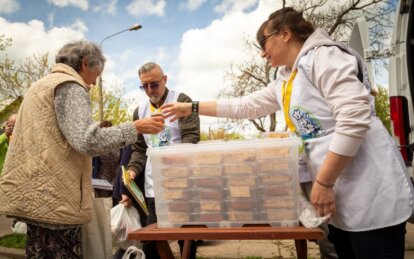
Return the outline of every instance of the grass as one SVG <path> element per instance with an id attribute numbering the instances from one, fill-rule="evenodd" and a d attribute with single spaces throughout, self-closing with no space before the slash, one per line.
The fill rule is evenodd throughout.
<path id="1" fill-rule="evenodd" d="M 0 246 L 5 247 L 11 248 L 24 249 L 26 245 L 26 235 L 20 234 L 12 234 L 10 235 L 6 235 L 2 237 L 0 237 Z"/>

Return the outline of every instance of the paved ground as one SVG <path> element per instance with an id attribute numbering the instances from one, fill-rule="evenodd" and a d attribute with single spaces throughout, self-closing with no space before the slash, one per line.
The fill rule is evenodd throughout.
<path id="1" fill-rule="evenodd" d="M 206 241 L 198 248 L 197 255 L 198 257 L 207 258 L 244 258 L 249 257 L 276 258 L 280 259 L 291 258 L 295 258 L 295 250 L 293 241 L 287 241 L 269 240 L 267 241 Z M 414 224 L 408 224 L 407 226 L 405 259 L 410 259 L 414 258 Z M 17 258 L 24 258 L 24 250 L 17 251 L 8 249 L 0 248 L 0 259 Z M 0 236 L 12 233 L 10 227 L 12 223 L 12 219 L 0 215 Z M 319 258 L 319 251 L 317 245 L 313 243 L 308 243 L 308 250 L 309 258 Z M 179 248 L 176 242 L 171 242 L 171 246 L 176 257 L 179 258 Z"/>

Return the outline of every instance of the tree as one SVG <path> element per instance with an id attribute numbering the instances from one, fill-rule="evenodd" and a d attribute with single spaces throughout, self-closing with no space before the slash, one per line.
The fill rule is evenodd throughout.
<path id="1" fill-rule="evenodd" d="M 44 54 L 42 55 L 36 55 L 27 58 L 21 62 L 17 62 L 9 58 L 8 58 L 6 54 L 4 59 L 0 61 L 0 121 L 4 121 L 12 114 L 17 112 L 23 99 L 24 94 L 33 82 L 34 82 L 45 75 L 50 72 L 50 67 L 48 63 L 48 54 Z M 0 52 L 4 52 L 12 43 L 12 38 L 7 38 L 3 35 L 0 35 Z"/>
<path id="2" fill-rule="evenodd" d="M 226 75 L 229 80 L 233 82 L 231 90 L 224 90 L 220 91 L 219 96 L 228 97 L 241 97 L 245 95 L 259 90 L 267 86 L 273 78 L 277 70 L 273 69 L 268 62 L 262 59 L 258 61 L 257 56 L 252 56 L 250 61 L 236 66 L 236 72 L 234 66 L 232 66 L 230 71 Z M 267 116 L 255 119 L 248 119 L 259 131 L 266 132 L 266 125 L 269 124 L 268 129 L 271 131 L 275 131 L 277 122 L 276 119 L 276 113 L 273 113 Z M 249 42 L 245 41 L 246 50 L 250 53 L 254 53 L 254 45 Z M 235 120 L 231 121 L 235 123 Z M 270 121 L 269 123 L 265 122 Z"/>
<path id="3" fill-rule="evenodd" d="M 375 95 L 375 108 L 377 116 L 378 116 L 384 125 L 387 130 L 390 134 L 391 136 L 391 127 L 390 108 L 388 91 L 385 87 L 379 86 L 377 91 Z"/>
<path id="4" fill-rule="evenodd" d="M 341 1 L 315 0 L 304 1 L 298 0 L 287 1 L 283 0 L 281 6 L 292 6 L 298 10 L 302 10 L 305 18 L 311 22 L 317 28 L 321 28 L 327 31 L 334 40 L 345 41 L 347 40 L 355 22 L 360 17 L 365 17 L 368 23 L 370 34 L 371 47 L 375 50 L 380 50 L 383 46 L 384 39 L 388 38 L 392 23 L 391 17 L 395 10 L 396 6 L 395 1 L 385 0 L 363 0 Z M 253 48 L 251 42 L 245 41 L 246 49 L 252 58 L 240 65 L 232 65 L 225 78 L 232 83 L 231 89 L 225 89 L 219 93 L 219 97 L 240 97 L 248 94 L 267 86 L 270 81 L 275 79 L 276 71 L 270 68 L 270 65 L 262 59 L 256 58 L 260 56 L 260 50 Z M 275 131 L 277 124 L 277 116 L 273 113 L 270 115 L 250 121 L 260 132 L 269 131 Z"/>
<path id="5" fill-rule="evenodd" d="M 6 54 L 4 59 L 0 61 L 0 122 L 4 121 L 12 114 L 17 112 L 23 99 L 25 93 L 33 83 L 50 72 L 52 67 L 49 63 L 49 55 L 48 53 L 41 55 L 34 55 L 19 62 L 8 58 Z M 105 120 L 111 120 L 114 125 L 127 121 L 131 119 L 127 109 L 128 103 L 122 97 L 123 91 L 120 90 L 112 92 L 104 92 L 104 102 Z M 97 90 L 95 86 L 91 92 L 91 96 L 94 119 L 98 121 L 97 102 Z M 0 53 L 5 51 L 12 43 L 12 39 L 8 38 L 0 34 Z"/>
<path id="6" fill-rule="evenodd" d="M 119 86 L 115 91 L 111 92 L 103 90 L 103 99 L 104 115 L 103 119 L 106 120 L 111 121 L 113 125 L 117 125 L 124 122 L 133 120 L 131 114 L 128 114 L 128 107 L 131 103 L 123 98 L 123 91 Z M 99 121 L 98 108 L 98 86 L 93 86 L 90 92 L 92 104 L 93 116 L 94 120 Z"/>

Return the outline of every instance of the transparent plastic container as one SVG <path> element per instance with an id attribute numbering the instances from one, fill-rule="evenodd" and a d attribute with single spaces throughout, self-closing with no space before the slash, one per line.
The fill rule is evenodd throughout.
<path id="1" fill-rule="evenodd" d="M 300 140 L 294 136 L 284 138 L 268 138 L 251 140 L 202 142 L 198 144 L 181 144 L 173 146 L 150 148 L 146 152 L 151 158 L 151 164 L 153 172 L 156 207 L 159 227 L 164 228 L 191 225 L 204 225 L 208 227 L 236 227 L 251 224 L 263 224 L 273 226 L 295 226 L 299 225 L 298 184 L 298 151 Z"/>

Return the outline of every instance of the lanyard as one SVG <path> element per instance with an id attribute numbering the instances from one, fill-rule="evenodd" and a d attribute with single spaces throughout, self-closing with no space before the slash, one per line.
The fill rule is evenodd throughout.
<path id="1" fill-rule="evenodd" d="M 295 126 L 291 120 L 289 114 L 290 103 L 293 85 L 293 81 L 297 73 L 297 70 L 294 70 L 291 74 L 289 78 L 286 87 L 286 81 L 283 81 L 282 86 L 282 99 L 283 103 L 285 120 L 287 125 L 291 132 L 296 132 L 296 130 Z"/>
<path id="2" fill-rule="evenodd" d="M 155 108 L 150 102 L 150 107 L 151 113 L 157 112 L 161 112 L 160 108 Z"/>

